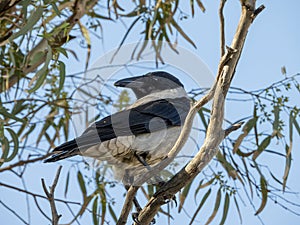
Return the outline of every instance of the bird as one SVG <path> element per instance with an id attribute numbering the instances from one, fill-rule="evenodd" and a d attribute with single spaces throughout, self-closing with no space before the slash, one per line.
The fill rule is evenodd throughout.
<path id="1" fill-rule="evenodd" d="M 132 90 L 136 98 L 135 102 L 121 111 L 117 112 L 91 124 L 79 137 L 60 145 L 53 150 L 52 155 L 43 162 L 54 162 L 78 155 L 87 156 L 111 165 L 116 179 L 121 180 L 125 183 L 132 182 L 150 168 L 163 160 L 174 145 L 180 134 L 191 105 L 191 101 L 180 80 L 171 74 L 165 71 L 153 71 L 143 75 L 131 77 L 119 80 L 113 84 L 117 87 L 127 88 Z"/>

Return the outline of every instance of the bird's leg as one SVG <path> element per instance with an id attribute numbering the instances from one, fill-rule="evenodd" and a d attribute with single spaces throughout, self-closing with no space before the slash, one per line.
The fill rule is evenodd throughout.
<path id="1" fill-rule="evenodd" d="M 146 162 L 145 157 L 146 159 L 147 153 L 145 152 L 141 153 L 143 154 L 138 154 L 136 151 L 134 155 L 135 155 L 135 156 L 142 165 L 146 167 L 150 172 L 151 170 L 151 169 L 150 165 Z M 164 183 L 164 181 L 159 176 L 155 175 L 154 178 L 156 183 L 158 184 L 162 184 L 161 187 Z"/>
<path id="2" fill-rule="evenodd" d="M 147 155 L 148 154 L 144 152 L 141 154 L 137 154 L 139 153 L 135 152 L 135 156 L 142 165 L 144 165 L 150 172 L 151 168 L 150 165 L 147 163 L 145 159 Z M 163 186 L 165 183 L 166 182 L 162 180 L 160 176 L 156 175 L 154 176 L 155 182 L 155 186 L 159 187 L 159 188 Z M 166 198 L 166 202 L 164 203 L 168 203 L 170 200 L 168 199 L 172 199 L 175 203 L 176 207 L 177 207 L 177 202 L 175 194 L 174 196 L 170 198 Z"/>

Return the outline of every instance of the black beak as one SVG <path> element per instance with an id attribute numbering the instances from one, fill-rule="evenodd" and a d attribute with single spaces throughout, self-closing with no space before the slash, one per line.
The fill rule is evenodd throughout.
<path id="1" fill-rule="evenodd" d="M 117 81 L 113 84 L 117 87 L 121 87 L 134 88 L 138 88 L 142 86 L 144 82 L 141 80 L 143 80 L 142 76 L 138 76 L 140 77 L 134 77 L 122 79 L 118 81 Z"/>

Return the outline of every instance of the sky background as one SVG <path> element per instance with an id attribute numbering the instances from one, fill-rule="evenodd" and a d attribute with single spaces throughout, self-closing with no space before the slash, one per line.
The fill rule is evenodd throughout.
<path id="1" fill-rule="evenodd" d="M 232 86 L 242 88 L 249 91 L 263 88 L 270 84 L 283 78 L 281 71 L 282 66 L 287 67 L 287 75 L 293 75 L 300 72 L 300 43 L 300 20 L 299 15 L 300 1 L 293 0 L 285 1 L 266 1 L 257 1 L 257 5 L 263 4 L 267 7 L 257 18 L 250 29 L 236 73 Z M 219 22 L 218 13 L 219 1 L 203 1 L 207 11 L 203 14 L 198 8 L 195 17 L 182 22 L 181 25 L 197 46 L 196 50 L 184 40 L 179 37 L 179 45 L 195 54 L 205 62 L 212 73 L 216 73 L 219 60 Z M 91 65 L 109 51 L 116 48 L 119 44 L 122 36 L 126 30 L 125 24 L 104 22 L 103 26 L 104 32 L 104 37 L 102 41 L 94 37 L 92 39 L 92 50 Z M 57 168 L 59 164 L 49 164 L 35 163 L 28 168 L 27 177 L 27 189 L 43 193 L 40 181 L 44 177 L 48 185 L 51 183 Z M 266 207 L 260 216 L 266 225 L 296 224 L 300 221 L 300 217 L 294 215 L 269 201 Z M 226 21 L 226 44 L 230 45 L 240 14 L 240 3 L 236 0 L 227 0 L 224 13 Z M 293 161 L 288 182 L 291 191 L 300 192 L 300 182 L 299 178 L 300 164 L 299 139 L 295 131 Z M 0 188 L 1 201 L 10 202 L 10 206 L 14 208 L 19 212 L 24 212 L 24 196 L 14 191 Z M 230 103 L 226 104 L 226 119 L 237 120 L 252 113 L 252 105 L 240 107 L 239 103 Z M 259 219 L 253 215 L 255 211 L 247 200 L 244 205 L 240 205 L 243 218 L 243 224 L 248 225 L 260 224 Z M 79 63 L 72 57 L 65 60 L 67 67 L 67 74 L 83 71 L 85 61 L 86 50 L 77 49 L 82 52 Z M 272 157 L 265 156 L 261 161 L 267 164 L 275 171 L 279 178 L 283 177 L 284 167 L 284 161 Z M 5 209 L 0 206 L 0 216 L 2 224 L 20 225 L 20 221 Z M 234 206 L 232 204 L 225 224 L 241 224 Z M 15 185 L 22 185 L 12 174 L 6 173 L 0 176 L 1 181 Z M 205 215 L 204 219 L 198 217 L 197 220 L 204 224 L 212 210 L 214 199 L 200 215 Z M 70 183 L 72 190 L 71 198 L 76 200 L 80 196 L 76 179 Z M 192 197 L 185 204 L 185 208 L 188 213 L 192 214 L 196 208 Z M 128 36 L 128 42 L 138 41 L 139 31 L 138 27 Z M 179 214 L 171 224 L 186 224 L 187 218 Z M 48 224 L 47 220 L 32 216 L 31 224 Z M 291 200 L 300 205 L 300 195 L 294 195 Z M 294 104 L 298 104 L 299 98 L 295 95 L 290 97 Z M 64 186 L 59 184 L 57 188 L 63 190 L 58 193 L 58 197 L 63 195 Z M 74 41 L 69 47 L 78 49 L 78 41 Z M 88 224 L 92 221 L 89 214 L 84 220 Z M 220 220 L 220 215 L 211 223 L 217 225 Z M 189 12 L 189 5 L 181 7 L 183 11 Z M 164 218 L 156 224 L 167 224 Z M 122 195 L 122 191 L 110 194 Z M 44 201 L 42 205 L 47 208 L 48 203 Z M 63 170 L 62 177 L 66 175 L 67 170 Z M 255 201 L 256 209 L 259 205 L 259 201 Z M 71 162 L 63 162 L 68 166 Z"/>

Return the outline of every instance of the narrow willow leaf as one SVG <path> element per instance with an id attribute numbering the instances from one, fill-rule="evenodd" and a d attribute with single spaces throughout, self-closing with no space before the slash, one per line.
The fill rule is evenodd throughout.
<path id="1" fill-rule="evenodd" d="M 215 217 L 218 211 L 220 205 L 221 199 L 221 188 L 220 188 L 217 193 L 215 204 L 213 211 L 211 215 L 208 219 L 206 223 L 204 224 L 206 225 L 210 224 Z"/>
<path id="2" fill-rule="evenodd" d="M 199 115 L 203 125 L 204 125 L 205 129 L 206 131 L 208 127 L 208 125 L 203 112 L 203 111 L 202 107 L 198 112 Z"/>
<path id="3" fill-rule="evenodd" d="M 247 178 L 250 190 L 251 198 L 253 198 L 253 191 L 252 184 L 249 174 L 250 174 L 245 160 L 243 157 L 242 160 L 245 170 L 245 174 Z"/>
<path id="4" fill-rule="evenodd" d="M 87 193 L 84 180 L 81 172 L 79 171 L 78 170 L 77 176 L 78 182 L 80 186 L 80 188 L 84 198 L 87 196 Z"/>
<path id="5" fill-rule="evenodd" d="M 251 130 L 255 125 L 257 121 L 258 117 L 254 117 L 252 118 L 246 122 L 242 129 L 243 133 L 239 135 L 239 136 L 235 142 L 233 148 L 233 153 L 237 153 L 237 152 L 239 148 L 239 147 L 244 139 L 249 133 Z"/>
<path id="6" fill-rule="evenodd" d="M 262 175 L 260 179 L 260 184 L 262 196 L 262 200 L 261 204 L 259 208 L 256 212 L 255 215 L 257 215 L 262 212 L 264 208 L 266 205 L 268 196 L 267 183 L 264 177 Z"/>
<path id="7" fill-rule="evenodd" d="M 202 189 L 208 186 L 209 186 L 215 181 L 215 177 L 212 178 L 212 179 L 207 182 L 203 184 L 203 180 L 201 180 L 197 188 L 196 188 L 194 197 L 196 198 L 197 195 L 201 188 Z"/>
<path id="8" fill-rule="evenodd" d="M 149 196 L 153 196 L 154 192 L 154 190 L 153 185 L 149 185 L 151 184 L 147 185 L 148 194 Z"/>
<path id="9" fill-rule="evenodd" d="M 265 138 L 258 147 L 258 148 L 253 154 L 253 155 L 252 159 L 255 160 L 256 160 L 259 155 L 268 147 L 272 138 L 273 137 L 269 136 Z"/>
<path id="10" fill-rule="evenodd" d="M 94 225 L 99 225 L 98 210 L 98 197 L 97 195 L 93 202 L 92 210 L 92 214 L 93 220 Z"/>
<path id="11" fill-rule="evenodd" d="M 9 152 L 9 142 L 7 138 L 6 137 L 2 137 L 1 141 L 2 153 L 0 160 L 0 166 L 5 162 Z"/>
<path id="12" fill-rule="evenodd" d="M 294 115 L 292 116 L 293 118 L 292 119 L 294 126 L 296 129 L 299 135 L 300 135 L 300 127 L 297 121 L 296 120 L 296 116 L 298 115 Z"/>
<path id="13" fill-rule="evenodd" d="M 188 183 L 184 188 L 182 192 L 181 194 L 180 192 L 180 201 L 178 211 L 180 213 L 182 209 L 184 203 L 191 187 L 192 181 Z"/>
<path id="14" fill-rule="evenodd" d="M 0 113 L 5 119 L 7 118 L 15 120 L 15 121 L 24 122 L 24 120 L 20 118 L 19 118 L 13 114 L 8 112 L 6 108 L 4 108 L 1 104 L 0 107 Z"/>
<path id="15" fill-rule="evenodd" d="M 283 186 L 283 184 L 270 170 L 270 174 L 273 179 L 278 183 Z"/>
<path id="16" fill-rule="evenodd" d="M 78 22 L 81 32 L 83 36 L 84 37 L 87 44 L 87 57 L 86 61 L 85 70 L 87 70 L 89 64 L 91 52 L 91 41 L 89 31 L 86 27 L 79 22 Z"/>
<path id="17" fill-rule="evenodd" d="M 93 198 L 94 196 L 94 192 L 93 194 L 86 197 L 84 197 L 84 200 L 82 205 L 77 215 L 78 216 L 84 215 L 83 214 L 85 211 L 87 207 Z"/>
<path id="18" fill-rule="evenodd" d="M 112 217 L 115 223 L 117 223 L 117 217 L 113 209 L 109 203 L 108 207 L 110 214 Z"/>
<path id="19" fill-rule="evenodd" d="M 36 82 L 34 86 L 27 92 L 32 93 L 38 89 L 44 82 L 48 73 L 48 67 L 50 62 L 52 58 L 52 50 L 50 46 L 48 44 L 48 49 L 47 47 L 48 53 L 47 51 L 45 62 L 43 66 L 36 74 L 31 80 L 29 84 L 30 87 L 35 79 L 36 81 Z"/>
<path id="20" fill-rule="evenodd" d="M 43 127 L 38 136 L 36 140 L 36 145 L 37 147 L 40 142 L 42 138 L 45 134 L 47 130 L 50 126 L 50 122 L 49 120 L 45 120 L 47 121 L 45 122 Z"/>
<path id="21" fill-rule="evenodd" d="M 228 193 L 226 193 L 224 205 L 222 218 L 220 224 L 221 225 L 223 225 L 225 223 L 228 213 L 229 206 L 230 204 L 230 198 Z"/>
<path id="22" fill-rule="evenodd" d="M 56 4 L 54 3 L 56 2 L 52 2 L 50 3 L 53 9 L 56 14 L 56 15 L 60 17 L 61 13 Z"/>
<path id="23" fill-rule="evenodd" d="M 59 66 L 59 74 L 60 78 L 59 83 L 59 88 L 58 88 L 56 93 L 58 96 L 60 92 L 63 88 L 65 80 L 65 66 L 64 62 L 60 61 L 58 62 Z"/>
<path id="24" fill-rule="evenodd" d="M 67 196 L 68 191 L 69 187 L 70 172 L 71 171 L 68 171 L 66 179 L 65 189 L 64 194 L 65 199 Z"/>
<path id="25" fill-rule="evenodd" d="M 36 125 L 37 124 L 34 124 L 30 125 L 30 127 L 28 131 L 22 136 L 20 140 L 21 140 L 21 142 L 26 138 L 27 138 L 30 133 L 35 129 Z"/>
<path id="26" fill-rule="evenodd" d="M 211 189 L 209 189 L 205 194 L 202 199 L 193 216 L 189 224 L 190 225 L 192 225 L 197 215 L 200 211 L 202 207 L 211 193 Z"/>
<path id="27" fill-rule="evenodd" d="M 23 110 L 27 108 L 29 104 L 25 103 L 27 101 L 24 99 L 23 99 L 16 101 L 16 102 L 11 112 L 13 115 L 17 115 L 19 113 Z"/>
<path id="28" fill-rule="evenodd" d="M 240 219 L 240 224 L 242 224 L 242 215 L 237 201 L 236 196 L 234 196 L 234 200 L 237 211 Z"/>
<path id="29" fill-rule="evenodd" d="M 231 177 L 235 180 L 237 179 L 238 175 L 237 171 L 236 170 L 226 159 L 223 154 L 219 151 L 216 156 L 217 160 L 219 161 L 226 171 L 230 177 Z"/>
<path id="30" fill-rule="evenodd" d="M 106 209 L 106 203 L 102 201 L 101 202 L 101 210 L 102 208 L 101 213 L 101 223 L 99 224 L 104 225 L 105 221 Z"/>
<path id="31" fill-rule="evenodd" d="M 194 7 L 194 0 L 190 0 L 190 4 L 192 17 L 194 17 L 194 10 L 195 12 Z"/>
<path id="32" fill-rule="evenodd" d="M 283 179 L 283 185 L 282 183 L 283 188 L 283 192 L 285 192 L 285 191 L 287 180 L 291 166 L 292 158 L 291 149 L 292 151 L 292 145 L 288 146 L 287 144 L 285 148 L 286 150 L 286 162 L 284 174 Z"/>
<path id="33" fill-rule="evenodd" d="M 41 6 L 40 6 L 36 8 L 36 9 L 30 16 L 25 24 L 19 31 L 12 35 L 9 39 L 11 41 L 19 37 L 20 36 L 25 35 L 28 31 L 32 29 L 33 27 L 38 21 L 42 16 L 43 11 L 43 7 Z"/>
<path id="34" fill-rule="evenodd" d="M 203 4 L 200 0 L 196 0 L 197 3 L 199 7 L 202 11 L 204 13 L 206 10 Z"/>
<path id="35" fill-rule="evenodd" d="M 18 152 L 19 148 L 19 142 L 18 138 L 16 134 L 12 129 L 9 128 L 5 129 L 9 132 L 11 137 L 12 137 L 12 141 L 14 145 L 13 150 L 13 151 L 10 156 L 7 157 L 5 161 L 8 162 L 14 159 Z"/>
<path id="36" fill-rule="evenodd" d="M 276 134 L 278 132 L 279 126 L 280 110 L 279 105 L 275 105 L 273 111 L 274 115 L 273 128 L 273 132 Z"/>
<path id="37" fill-rule="evenodd" d="M 196 49 L 197 48 L 195 44 L 194 43 L 190 38 L 182 29 L 176 22 L 173 18 L 171 21 L 171 23 L 176 29 L 183 37 L 185 39 Z"/>

